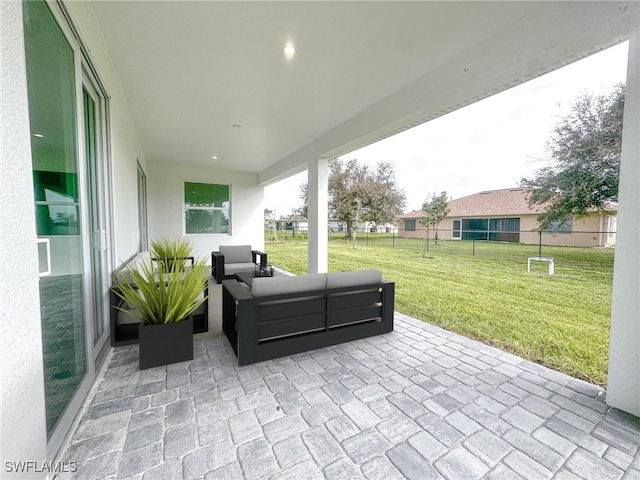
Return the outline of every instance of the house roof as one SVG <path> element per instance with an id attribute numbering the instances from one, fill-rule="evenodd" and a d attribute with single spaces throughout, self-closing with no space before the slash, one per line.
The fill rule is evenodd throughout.
<path id="1" fill-rule="evenodd" d="M 296 214 L 294 215 L 282 216 L 276 221 L 281 222 L 307 222 L 308 220 L 307 218 L 301 215 Z"/>
<path id="2" fill-rule="evenodd" d="M 528 195 L 531 190 L 521 187 L 513 187 L 515 188 L 482 191 L 471 195 L 451 200 L 448 204 L 450 211 L 447 217 L 495 216 L 540 214 L 547 210 L 541 205 L 529 206 Z M 421 208 L 401 215 L 400 218 L 420 218 L 423 216 Z M 605 210 L 610 211 L 617 211 L 617 205 L 609 203 L 605 205 Z M 596 209 L 591 209 L 588 211 L 596 211 Z"/>

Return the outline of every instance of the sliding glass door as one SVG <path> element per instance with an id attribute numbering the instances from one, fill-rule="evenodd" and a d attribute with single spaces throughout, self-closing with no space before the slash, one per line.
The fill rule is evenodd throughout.
<path id="1" fill-rule="evenodd" d="M 86 341 L 85 288 L 85 274 L 83 252 L 83 233 L 81 218 L 85 204 L 81 202 L 80 189 L 78 139 L 77 135 L 76 72 L 74 52 L 46 5 L 40 2 L 24 2 L 25 34 L 29 104 L 32 141 L 32 159 L 37 231 L 38 239 L 49 247 L 46 251 L 51 270 L 40 278 L 40 298 L 45 376 L 47 427 L 50 436 L 85 377 L 88 369 Z"/>
<path id="2" fill-rule="evenodd" d="M 107 279 L 108 275 L 108 254 L 107 216 L 105 188 L 106 183 L 105 178 L 106 174 L 104 162 L 102 137 L 104 113 L 102 109 L 102 102 L 89 78 L 83 75 L 83 111 L 84 153 L 86 176 L 86 182 L 85 189 L 87 193 L 88 213 L 88 220 L 90 231 L 89 244 L 90 242 L 92 296 L 90 300 L 90 311 L 92 315 L 92 341 L 95 358 L 105 343 L 108 336 L 105 320 L 108 316 L 109 283 Z"/>
<path id="3" fill-rule="evenodd" d="M 35 211 L 41 270 L 39 282 L 43 348 L 46 415 L 51 455 L 59 449 L 95 378 L 96 358 L 107 337 L 105 308 L 107 295 L 107 248 L 103 145 L 101 141 L 102 103 L 87 76 L 83 76 L 81 56 L 70 32 L 62 29 L 55 15 L 44 1 L 23 2 L 27 75 L 31 137 Z"/>

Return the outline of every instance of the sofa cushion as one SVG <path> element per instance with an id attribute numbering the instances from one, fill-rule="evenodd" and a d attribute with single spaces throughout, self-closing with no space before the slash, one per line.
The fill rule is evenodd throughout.
<path id="1" fill-rule="evenodd" d="M 118 311 L 117 314 L 117 325 L 119 326 L 124 325 L 139 324 L 140 320 L 124 311 Z"/>
<path id="2" fill-rule="evenodd" d="M 133 312 L 138 313 L 137 309 L 129 304 L 123 300 L 121 300 L 118 306 L 117 314 L 117 318 L 116 325 L 127 325 L 131 324 L 140 323 L 140 320 L 128 312 Z M 191 315 L 201 314 L 205 314 L 204 308 L 206 307 L 204 301 Z M 205 294 L 203 290 L 203 292 L 199 294 L 194 303 L 196 303 L 203 300 Z M 143 297 L 142 293 L 140 292 Z"/>
<path id="3" fill-rule="evenodd" d="M 252 262 L 252 250 L 250 245 L 225 245 L 219 247 L 220 254 L 224 255 L 224 259 L 225 265 L 229 263 L 243 263 Z"/>
<path id="4" fill-rule="evenodd" d="M 133 284 L 135 283 L 130 273 L 129 269 L 135 270 L 142 271 L 142 265 L 147 264 L 149 267 L 152 263 L 151 254 L 147 251 L 143 251 L 134 256 L 129 262 L 125 264 L 116 272 L 116 276 L 118 280 L 128 283 Z"/>
<path id="5" fill-rule="evenodd" d="M 255 296 L 266 296 L 290 293 L 295 293 L 308 291 L 323 290 L 326 288 L 326 278 L 324 274 L 308 274 L 310 275 L 292 276 L 283 276 L 259 278 L 252 279 L 252 294 Z"/>
<path id="6" fill-rule="evenodd" d="M 375 269 L 341 272 L 332 272 L 324 274 L 326 276 L 327 280 L 326 288 L 341 288 L 361 285 L 376 284 L 382 282 L 382 271 Z"/>

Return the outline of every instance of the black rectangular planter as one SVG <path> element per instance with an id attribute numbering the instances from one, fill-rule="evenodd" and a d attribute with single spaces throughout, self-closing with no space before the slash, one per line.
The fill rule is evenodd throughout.
<path id="1" fill-rule="evenodd" d="M 110 320 L 111 346 L 118 346 L 138 343 L 139 331 L 139 324 L 128 324 L 118 325 L 118 307 L 123 306 L 124 302 L 116 293 L 116 290 L 111 289 L 110 296 Z M 208 305 L 209 299 L 207 298 L 204 303 L 201 314 L 193 314 L 193 334 L 208 332 L 208 313 L 209 309 Z M 204 291 L 204 295 L 208 296 L 208 285 Z"/>
<path id="2" fill-rule="evenodd" d="M 139 359 L 140 369 L 150 368 L 194 359 L 193 358 L 193 319 L 190 317 L 189 319 L 174 323 L 155 325 L 148 325 L 140 324 L 139 331 Z"/>

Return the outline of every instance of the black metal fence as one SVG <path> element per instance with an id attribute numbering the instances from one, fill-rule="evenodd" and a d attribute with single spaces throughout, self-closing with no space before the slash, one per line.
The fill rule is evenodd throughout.
<path id="1" fill-rule="evenodd" d="M 367 229 L 358 229 L 356 233 L 355 244 L 368 246 L 415 250 L 423 255 L 434 254 L 468 255 L 520 261 L 529 257 L 558 257 L 574 266 L 588 268 L 612 268 L 615 250 L 615 232 L 595 231 L 577 231 L 565 233 L 546 231 L 492 231 L 439 229 L 437 234 L 432 230 L 422 230 L 407 232 L 378 233 Z M 331 240 L 354 244 L 353 236 L 347 236 L 345 232 L 332 232 L 330 236 Z"/>

